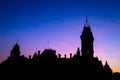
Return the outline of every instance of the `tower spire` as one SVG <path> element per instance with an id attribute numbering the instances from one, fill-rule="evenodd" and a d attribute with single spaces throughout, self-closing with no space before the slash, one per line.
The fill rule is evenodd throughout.
<path id="1" fill-rule="evenodd" d="M 88 20 L 87 9 L 86 10 L 86 18 L 85 22 L 84 27 L 89 27 L 90 26 L 88 22 Z"/>
<path id="2" fill-rule="evenodd" d="M 88 19 L 87 12 L 87 8 L 86 10 L 86 24 L 88 23 Z"/>
<path id="3" fill-rule="evenodd" d="M 86 18 L 84 26 L 83 31 L 80 37 L 81 39 L 81 50 L 82 56 L 85 56 L 94 57 L 94 46 L 93 45 L 94 39 L 90 26 L 88 21 L 87 10 L 86 11 Z"/>

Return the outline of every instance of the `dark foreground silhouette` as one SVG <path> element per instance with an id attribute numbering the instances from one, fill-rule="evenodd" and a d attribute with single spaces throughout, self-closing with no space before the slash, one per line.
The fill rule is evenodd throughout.
<path id="1" fill-rule="evenodd" d="M 48 49 L 46 49 L 42 52 L 39 51 L 32 56 L 30 54 L 29 58 L 28 58 L 23 55 L 21 57 L 20 52 L 20 48 L 18 44 L 19 43 L 16 43 L 10 53 L 10 55 L 7 60 L 3 61 L 1 64 L 1 65 L 12 64 L 16 65 L 28 64 L 41 65 L 46 65 L 50 67 L 50 65 L 62 65 L 63 68 L 62 73 L 65 73 L 72 77 L 73 75 L 75 76 L 74 73 L 78 73 L 80 75 L 75 77 L 78 79 L 79 80 L 111 80 L 120 80 L 120 73 L 113 73 L 112 70 L 106 61 L 105 65 L 103 65 L 101 61 L 96 57 L 94 57 L 94 50 L 93 45 L 94 39 L 89 23 L 88 25 L 87 17 L 86 19 L 86 23 L 84 24 L 84 28 L 82 33 L 80 37 L 81 39 L 81 51 L 78 47 L 76 53 L 77 54 L 72 55 L 72 53 L 70 53 L 70 58 L 66 58 L 66 54 L 64 57 L 61 57 L 61 54 L 56 55 L 56 50 Z M 67 67 L 65 67 L 65 65 L 70 65 Z M 70 67 L 70 70 L 68 70 L 68 67 Z M 55 70 L 62 71 L 58 69 L 57 69 Z M 73 68 L 70 66 L 74 66 Z M 64 68 L 63 66 L 64 64 Z M 76 69 L 75 67 L 76 65 Z M 67 71 L 64 71 L 65 70 Z"/>

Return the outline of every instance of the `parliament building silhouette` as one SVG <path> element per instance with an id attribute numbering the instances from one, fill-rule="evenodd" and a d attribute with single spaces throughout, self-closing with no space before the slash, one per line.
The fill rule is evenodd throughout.
<path id="1" fill-rule="evenodd" d="M 75 68 L 74 70 L 80 74 L 79 80 L 85 80 L 89 78 L 89 80 L 115 80 L 119 80 L 120 78 L 118 79 L 117 78 L 119 77 L 113 77 L 117 75 L 112 76 L 114 75 L 113 74 L 112 70 L 107 62 L 107 60 L 104 66 L 101 61 L 96 57 L 94 57 L 94 47 L 93 43 L 94 41 L 94 37 L 91 30 L 90 24 L 89 24 L 86 16 L 86 19 L 82 33 L 80 37 L 81 41 L 81 51 L 78 47 L 76 53 L 77 54 L 72 55 L 72 53 L 70 53 L 70 58 L 66 58 L 66 55 L 63 56 L 65 57 L 61 57 L 61 54 L 56 55 L 56 50 L 48 49 L 46 49 L 42 52 L 39 51 L 32 56 L 30 54 L 29 58 L 28 58 L 23 55 L 21 57 L 20 52 L 20 47 L 17 42 L 13 47 L 10 53 L 10 56 L 6 59 L 8 60 L 4 60 L 1 64 L 1 65 L 12 64 L 27 64 L 42 65 L 49 64 L 53 65 L 51 64 L 60 65 L 76 65 L 77 67 L 77 71 Z M 90 77 L 88 76 L 91 75 Z M 85 76 L 87 77 L 84 77 Z"/>

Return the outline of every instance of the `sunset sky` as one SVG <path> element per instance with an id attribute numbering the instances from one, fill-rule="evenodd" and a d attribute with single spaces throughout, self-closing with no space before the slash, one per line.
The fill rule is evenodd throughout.
<path id="1" fill-rule="evenodd" d="M 59 53 L 63 55 L 66 54 L 69 58 L 69 53 L 76 53 L 77 47 L 81 47 L 81 43 L 80 36 L 82 32 L 84 23 L 85 23 L 86 13 L 86 8 L 87 10 L 88 20 L 90 24 L 94 37 L 94 56 L 99 58 L 100 61 L 101 59 L 104 65 L 106 59 L 113 70 L 115 72 L 120 72 L 120 0 L 0 0 L 0 62 L 4 60 L 10 55 L 10 51 L 15 43 L 16 43 L 17 39 L 20 46 L 21 51 L 21 55 L 26 55 L 24 56 L 28 57 L 28 55 L 32 55 L 37 51 L 35 50 L 39 50 L 43 51 L 46 48 L 51 48 L 56 50 L 58 55 L 58 53 Z M 48 44 L 48 40 L 49 42 L 49 47 Z"/>

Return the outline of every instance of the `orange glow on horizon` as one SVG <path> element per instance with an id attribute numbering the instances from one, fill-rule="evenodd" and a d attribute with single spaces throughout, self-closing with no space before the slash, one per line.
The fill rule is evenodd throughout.
<path id="1" fill-rule="evenodd" d="M 112 71 L 113 69 L 113 73 L 116 72 L 120 72 L 120 66 L 116 67 L 113 67 Z"/>

